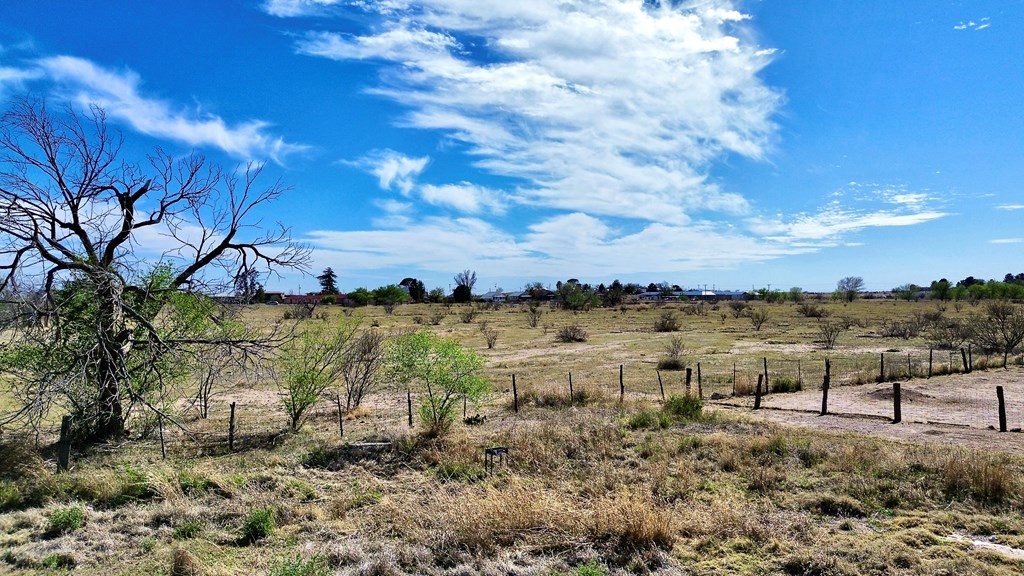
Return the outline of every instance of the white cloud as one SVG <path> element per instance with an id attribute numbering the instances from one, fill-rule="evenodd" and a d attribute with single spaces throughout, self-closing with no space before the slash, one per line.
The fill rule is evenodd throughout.
<path id="1" fill-rule="evenodd" d="M 153 136 L 172 139 L 197 147 L 207 146 L 218 148 L 235 157 L 246 159 L 268 158 L 279 163 L 292 154 L 304 151 L 309 147 L 287 142 L 282 137 L 270 135 L 267 131 L 269 125 L 266 121 L 256 120 L 230 125 L 220 116 L 179 109 L 164 101 L 146 97 L 140 93 L 141 79 L 132 71 L 117 72 L 106 69 L 88 60 L 70 56 L 57 56 L 38 60 L 38 67 L 46 76 L 55 81 L 68 96 L 82 104 L 97 104 L 104 108 L 109 116 L 126 122 L 139 132 Z"/>
<path id="2" fill-rule="evenodd" d="M 785 243 L 791 243 L 803 240 L 833 240 L 840 235 L 861 230 L 866 228 L 907 226 L 920 224 L 949 215 L 939 211 L 929 211 L 900 213 L 891 211 L 860 212 L 835 205 L 815 214 L 800 214 L 787 220 L 779 219 L 753 218 L 748 221 L 749 229 L 769 240 Z"/>
<path id="3" fill-rule="evenodd" d="M 987 28 L 991 26 L 990 17 L 984 17 L 977 21 L 970 20 L 965 23 L 962 21 L 952 27 L 953 29 L 958 31 L 969 30 L 979 31 Z"/>
<path id="4" fill-rule="evenodd" d="M 770 62 L 771 51 L 742 40 L 737 28 L 748 17 L 723 0 L 679 7 L 644 8 L 640 1 L 600 0 L 583 3 L 558 3 L 542 0 L 491 3 L 465 0 L 428 0 L 421 2 L 360 3 L 375 15 L 376 25 L 363 35 L 313 31 L 296 44 L 299 53 L 341 60 L 374 60 L 386 63 L 381 83 L 371 91 L 411 107 L 402 124 L 417 128 L 439 130 L 465 145 L 481 169 L 528 182 L 517 193 L 517 201 L 543 207 L 680 224 L 702 211 L 742 214 L 750 210 L 745 199 L 708 183 L 707 172 L 712 162 L 729 152 L 759 159 L 770 144 L 776 127 L 770 119 L 781 103 L 781 94 L 765 86 L 757 74 Z"/>
<path id="5" fill-rule="evenodd" d="M 1009 211 L 1024 210 L 1024 204 L 1003 204 L 995 206 L 997 209 L 1002 210 Z"/>
<path id="6" fill-rule="evenodd" d="M 423 200 L 433 205 L 450 207 L 469 214 L 478 214 L 484 211 L 500 214 L 505 212 L 506 206 L 503 193 L 467 182 L 456 184 L 450 184 L 438 186 L 432 185 L 422 185 L 418 191 Z"/>
<path id="7" fill-rule="evenodd" d="M 293 17 L 314 15 L 320 12 L 323 8 L 338 4 L 341 0 L 267 0 L 263 3 L 262 7 L 268 14 L 279 17 Z"/>
<path id="8" fill-rule="evenodd" d="M 377 177 L 381 188 L 387 190 L 396 189 L 405 196 L 409 195 L 416 183 L 416 180 L 426 167 L 429 162 L 429 157 L 410 157 L 393 150 L 386 149 L 373 152 L 354 162 L 344 162 L 363 169 Z"/>
<path id="9" fill-rule="evenodd" d="M 1015 244 L 1024 243 L 1024 238 L 1006 238 L 1002 239 L 994 239 L 989 241 L 990 243 L 995 244 Z"/>

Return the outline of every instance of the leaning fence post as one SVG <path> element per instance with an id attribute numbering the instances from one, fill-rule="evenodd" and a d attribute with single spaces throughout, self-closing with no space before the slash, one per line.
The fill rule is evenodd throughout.
<path id="1" fill-rule="evenodd" d="M 968 357 L 968 372 L 973 371 L 973 351 L 972 344 L 968 342 L 968 349 L 967 347 Z"/>
<path id="2" fill-rule="evenodd" d="M 519 406 L 517 389 L 516 378 L 515 374 L 513 372 L 512 377 L 512 387 L 514 403 L 514 410 L 517 415 L 519 411 Z"/>
<path id="3" fill-rule="evenodd" d="M 663 403 L 665 402 L 665 396 L 663 383 L 662 378 L 660 372 L 660 370 L 656 370 L 661 396 Z"/>
<path id="4" fill-rule="evenodd" d="M 828 394 L 830 383 L 830 359 L 825 359 L 825 373 L 822 386 L 822 402 L 820 415 L 825 416 L 828 412 Z"/>
<path id="5" fill-rule="evenodd" d="M 893 382 L 893 389 L 894 413 L 893 423 L 901 423 L 901 386 L 899 382 Z"/>
<path id="6" fill-rule="evenodd" d="M 755 394 L 754 410 L 760 409 L 761 401 L 762 386 L 763 374 L 759 374 Z"/>
<path id="7" fill-rule="evenodd" d="M 413 427 L 413 417 L 412 404 L 411 389 L 407 388 L 407 409 L 408 427 L 411 428 Z"/>
<path id="8" fill-rule="evenodd" d="M 236 423 L 235 415 L 236 403 L 231 401 L 230 406 L 229 429 L 228 433 L 229 435 L 228 440 L 229 446 L 229 450 L 234 450 L 235 430 L 235 421 Z"/>
<path id="9" fill-rule="evenodd" d="M 967 354 L 964 348 L 961 348 L 960 351 L 962 359 L 962 367 L 963 365 L 962 373 L 970 373 L 971 369 L 968 361 Z"/>
<path id="10" fill-rule="evenodd" d="M 70 462 L 72 417 L 69 414 L 62 417 L 61 423 L 60 436 L 58 443 L 58 455 L 57 472 L 65 472 L 69 470 Z"/>
<path id="11" fill-rule="evenodd" d="M 1007 426 L 1004 392 L 1003 386 L 997 386 L 996 390 L 997 394 L 998 404 L 999 432 L 1007 432 Z"/>

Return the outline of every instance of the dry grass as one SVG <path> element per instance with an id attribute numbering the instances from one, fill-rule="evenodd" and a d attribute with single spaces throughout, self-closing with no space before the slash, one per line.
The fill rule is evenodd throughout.
<path id="1" fill-rule="evenodd" d="M 0 441 L 0 572 L 35 575 L 68 558 L 77 574 L 266 574 L 279 558 L 323 558 L 337 574 L 573 574 L 579 566 L 595 566 L 610 574 L 658 573 L 729 574 L 908 574 L 959 573 L 1016 574 L 1024 570 L 1021 562 L 971 551 L 943 539 L 956 531 L 1024 546 L 1022 462 L 1011 456 L 895 443 L 860 436 L 800 431 L 721 413 L 694 421 L 646 417 L 663 413 L 654 369 L 672 335 L 651 332 L 656 321 L 672 311 L 687 335 L 686 365 L 702 367 L 704 392 L 732 392 L 734 362 L 737 393 L 750 391 L 767 356 L 772 380 L 796 377 L 793 356 L 808 358 L 801 367 L 804 382 L 819 380 L 817 319 L 801 316 L 794 305 L 757 305 L 769 308 L 771 319 L 755 337 L 748 319 L 684 313 L 680 306 L 634 306 L 579 314 L 544 309 L 543 321 L 553 328 L 577 322 L 588 334 L 587 343 L 557 344 L 555 330 L 530 327 L 525 307 L 481 310 L 474 319 L 501 333 L 500 345 L 490 349 L 480 327 L 450 319 L 429 328 L 486 354 L 495 393 L 478 411 L 488 419 L 477 426 L 458 425 L 448 437 L 427 441 L 405 425 L 405 391 L 382 390 L 346 416 L 344 440 L 338 440 L 336 413 L 327 403 L 314 411 L 307 431 L 288 435 L 269 384 L 254 381 L 238 391 L 238 450 L 225 450 L 227 409 L 216 405 L 208 421 L 188 421 L 197 439 L 170 432 L 170 458 L 163 462 L 152 439 L 76 455 L 70 474 L 53 475 L 52 454 L 8 433 Z M 878 351 L 909 345 L 877 336 L 872 327 L 894 315 L 913 315 L 915 303 L 857 302 L 849 305 L 821 303 L 831 318 L 860 317 L 840 340 L 832 375 L 837 384 L 876 377 Z M 440 307 L 400 306 L 391 316 L 375 308 L 355 312 L 385 330 L 404 330 Z M 81 504 L 88 521 L 74 534 L 46 535 L 51 510 Z M 256 543 L 241 538 L 246 517 L 255 509 L 272 510 L 276 530 Z M 489 471 L 484 467 L 483 448 L 508 446 L 509 458 Z M 683 374 L 662 373 L 667 396 L 684 394 Z M 266 307 L 250 309 L 251 321 L 269 323 L 279 311 Z M 517 374 L 521 413 L 512 414 L 510 372 Z M 624 365 L 627 397 L 619 404 L 618 365 Z M 569 404 L 567 373 L 573 373 L 575 397 Z"/>

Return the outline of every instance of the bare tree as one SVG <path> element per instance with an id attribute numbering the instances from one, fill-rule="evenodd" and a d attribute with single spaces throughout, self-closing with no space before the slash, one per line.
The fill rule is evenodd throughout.
<path id="1" fill-rule="evenodd" d="M 999 351 L 1003 353 L 1003 368 L 1007 366 L 1009 354 L 1024 341 L 1024 307 L 1005 301 L 995 301 L 986 304 L 986 314 L 985 318 L 974 316 L 971 321 L 971 340 L 987 351 Z"/>
<path id="2" fill-rule="evenodd" d="M 470 291 L 474 288 L 477 278 L 475 271 L 467 270 L 455 274 L 454 280 L 457 286 L 466 286 Z"/>
<path id="3" fill-rule="evenodd" d="M 357 407 L 361 404 L 363 397 L 373 391 L 379 382 L 378 377 L 386 357 L 385 335 L 379 331 L 371 329 L 363 332 L 350 343 L 342 370 L 342 376 L 346 397 L 346 409 Z"/>
<path id="4" fill-rule="evenodd" d="M 133 405 L 158 409 L 146 396 L 176 376 L 177 362 L 197 346 L 229 346 L 256 350 L 270 341 L 244 332 L 217 332 L 213 306 L 202 294 L 220 290 L 251 269 L 305 268 L 309 250 L 291 241 L 286 227 L 263 230 L 254 211 L 286 190 L 280 183 L 256 186 L 263 165 L 250 163 L 240 171 L 225 172 L 195 153 L 176 159 L 158 148 L 141 163 L 122 158 L 122 136 L 108 129 L 104 111 L 95 105 L 83 113 L 69 107 L 53 114 L 42 100 L 26 98 L 15 101 L 0 118 L 0 293 L 17 282 L 37 286 L 42 299 L 24 303 L 26 312 L 45 321 L 35 323 L 30 338 L 13 339 L 4 346 L 0 362 L 34 374 L 24 380 L 21 415 L 32 410 L 46 410 L 58 399 L 75 414 L 78 432 L 95 441 L 122 436 Z M 143 245 L 160 237 L 163 246 Z M 32 357 L 31 350 L 47 352 Z"/>

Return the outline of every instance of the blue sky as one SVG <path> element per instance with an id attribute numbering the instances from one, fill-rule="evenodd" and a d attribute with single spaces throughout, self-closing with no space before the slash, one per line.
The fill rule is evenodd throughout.
<path id="1" fill-rule="evenodd" d="M 576 277 L 585 282 L 636 281 L 725 288 L 771 287 L 828 291 L 841 276 L 862 276 L 870 290 L 965 276 L 997 278 L 1024 270 L 1024 2 L 862 1 L 589 0 L 492 2 L 479 0 L 234 0 L 154 2 L 6 2 L 0 20 L 0 98 L 27 93 L 45 95 L 50 102 L 101 103 L 138 155 L 157 144 L 176 154 L 196 150 L 229 167 L 250 160 L 267 161 L 266 176 L 292 185 L 285 198 L 260 214 L 267 221 L 281 221 L 314 248 L 313 274 L 330 265 L 339 273 L 341 287 L 377 286 L 413 276 L 446 289 L 456 271 L 477 271 L 479 290 Z M 314 290 L 316 279 L 288 274 L 267 284 L 288 290 Z"/>

